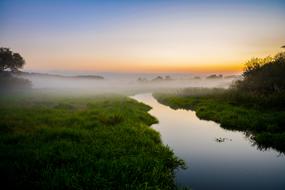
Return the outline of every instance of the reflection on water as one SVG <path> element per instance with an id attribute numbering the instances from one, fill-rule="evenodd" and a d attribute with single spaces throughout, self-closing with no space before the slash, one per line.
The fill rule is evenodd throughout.
<path id="1" fill-rule="evenodd" d="M 193 111 L 181 110 L 183 109 L 174 110 L 169 107 L 158 103 L 150 93 L 136 95 L 131 97 L 146 104 L 153 108 L 149 113 L 158 119 L 160 123 L 152 125 L 153 128 L 160 132 L 163 142 L 171 147 L 177 156 L 185 160 L 188 167 L 186 170 L 180 170 L 177 172 L 176 179 L 178 185 L 186 186 L 190 186 L 194 189 L 273 189 L 285 190 L 285 156 L 280 154 L 274 150 L 270 149 L 262 151 L 252 144 L 246 136 L 241 132 L 225 130 L 216 123 L 211 121 L 200 120 Z"/>

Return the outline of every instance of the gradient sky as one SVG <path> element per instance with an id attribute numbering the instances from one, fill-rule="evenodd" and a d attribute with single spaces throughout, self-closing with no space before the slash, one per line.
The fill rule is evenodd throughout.
<path id="1" fill-rule="evenodd" d="M 223 1 L 219 0 L 200 1 L 196 0 L 180 1 L 163 1 L 157 0 L 149 1 L 129 0 L 115 1 L 83 1 L 62 0 L 57 1 L 47 0 L 0 0 L 0 46 L 8 47 L 24 56 L 27 63 L 24 69 L 36 71 L 87 71 L 102 72 L 106 71 L 117 72 L 238 72 L 242 69 L 244 62 L 252 57 L 271 55 L 280 51 L 280 47 L 285 44 L 285 1 L 270 0 L 266 1 L 258 0 Z"/>

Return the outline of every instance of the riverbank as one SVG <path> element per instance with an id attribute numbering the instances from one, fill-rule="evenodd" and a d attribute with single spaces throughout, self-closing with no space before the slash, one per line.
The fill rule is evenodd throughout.
<path id="1" fill-rule="evenodd" d="M 228 130 L 221 128 L 219 123 L 199 119 L 194 111 L 183 109 L 174 109 L 160 103 L 153 97 L 151 93 L 143 93 L 131 97 L 153 108 L 148 112 L 160 121 L 151 127 L 160 133 L 163 143 L 171 147 L 177 156 L 185 161 L 187 168 L 176 172 L 176 183 L 182 187 L 190 187 L 193 189 L 226 189 L 224 190 L 256 189 L 265 190 L 270 189 L 283 190 L 285 186 L 284 182 L 285 164 L 285 156 L 277 151 L 272 149 L 260 150 L 253 146 L 250 140 L 246 138 L 243 132 Z M 224 139 L 222 142 L 218 142 L 217 139 Z"/>
<path id="2" fill-rule="evenodd" d="M 176 157 L 170 149 L 162 144 L 159 133 L 148 126 L 158 121 L 147 113 L 150 107 L 124 96 L 112 95 L 100 95 L 84 97 L 74 96 L 55 96 L 36 93 L 23 95 L 1 96 L 0 101 L 0 113 L 1 117 L 0 124 L 0 169 L 2 186 L 12 189 L 16 188 L 47 189 L 175 189 L 174 170 L 183 165 L 182 161 Z"/>
<path id="3" fill-rule="evenodd" d="M 221 124 L 221 127 L 233 130 L 245 131 L 252 135 L 252 139 L 256 142 L 260 149 L 272 147 L 281 152 L 285 152 L 285 112 L 280 105 L 278 107 L 277 99 L 272 97 L 266 101 L 265 97 L 263 102 L 262 100 L 257 98 L 251 97 L 221 89 L 198 89 L 193 88 L 180 91 L 173 93 L 155 93 L 154 96 L 158 101 L 175 109 L 181 108 L 194 110 L 199 118 L 208 120 L 212 120 Z M 270 107 L 270 102 L 272 103 Z"/>

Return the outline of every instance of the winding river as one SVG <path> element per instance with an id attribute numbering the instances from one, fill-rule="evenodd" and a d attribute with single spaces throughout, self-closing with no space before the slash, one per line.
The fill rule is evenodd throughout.
<path id="1" fill-rule="evenodd" d="M 236 131 L 232 131 L 221 128 L 219 124 L 212 121 L 201 120 L 196 115 L 194 111 L 181 109 L 175 110 L 158 102 L 153 97 L 151 93 L 134 95 L 132 98 L 136 100 L 152 107 L 149 113 L 158 119 L 160 123 L 151 126 L 156 130 L 160 132 L 163 143 L 168 145 L 174 152 L 177 156 L 185 161 L 187 165 L 187 170 L 178 170 L 176 174 L 176 181 L 179 186 L 190 186 L 193 190 L 216 189 L 260 189 L 285 190 L 285 156 L 272 149 L 261 150 L 256 146 L 246 137 L 244 133 Z"/>

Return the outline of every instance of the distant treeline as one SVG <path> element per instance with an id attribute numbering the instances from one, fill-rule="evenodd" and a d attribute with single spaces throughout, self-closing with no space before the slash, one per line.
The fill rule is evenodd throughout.
<path id="1" fill-rule="evenodd" d="M 16 75 L 21 76 L 33 76 L 46 77 L 50 77 L 67 78 L 74 78 L 91 79 L 96 79 L 101 80 L 99 79 L 104 79 L 104 77 L 103 76 L 95 75 L 75 75 L 69 76 L 56 74 L 42 73 L 26 72 L 22 72 L 20 71 L 16 73 Z"/>
<path id="2" fill-rule="evenodd" d="M 199 80 L 203 79 L 203 77 L 200 76 L 195 76 L 187 78 L 182 78 L 176 79 L 178 78 L 172 78 L 171 76 L 167 75 L 165 77 L 161 76 L 158 76 L 151 79 L 150 80 L 144 77 L 140 77 L 136 80 L 139 82 L 161 82 L 165 81 L 182 80 Z M 227 75 L 225 76 L 221 74 L 211 74 L 209 75 L 204 77 L 206 79 L 212 80 L 219 79 L 236 79 L 241 77 L 238 75 Z"/>

